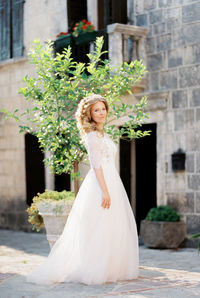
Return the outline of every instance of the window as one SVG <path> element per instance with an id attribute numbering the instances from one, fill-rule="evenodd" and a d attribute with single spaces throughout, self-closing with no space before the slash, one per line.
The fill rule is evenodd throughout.
<path id="1" fill-rule="evenodd" d="M 23 54 L 23 6 L 24 0 L 0 0 L 0 60 L 5 60 L 10 58 L 22 56 Z"/>

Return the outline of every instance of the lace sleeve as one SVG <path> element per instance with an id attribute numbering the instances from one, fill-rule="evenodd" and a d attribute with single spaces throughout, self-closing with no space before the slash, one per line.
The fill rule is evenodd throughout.
<path id="1" fill-rule="evenodd" d="M 102 138 L 98 133 L 94 131 L 87 134 L 85 141 L 86 145 L 86 148 L 88 153 L 90 164 L 92 168 L 100 168 L 101 164 L 102 154 L 101 155 L 102 149 Z"/>

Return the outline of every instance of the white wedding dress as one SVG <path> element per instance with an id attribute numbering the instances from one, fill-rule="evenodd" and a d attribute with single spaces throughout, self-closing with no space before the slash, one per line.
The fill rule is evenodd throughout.
<path id="1" fill-rule="evenodd" d="M 62 234 L 56 242 L 45 262 L 28 275 L 27 281 L 39 284 L 48 284 L 64 282 L 80 282 L 88 285 L 93 284 L 102 284 L 108 282 L 113 282 L 137 278 L 139 265 L 138 248 L 138 239 L 135 220 L 127 195 L 115 165 L 115 155 L 117 150 L 116 146 L 106 133 L 103 137 L 94 131 L 87 134 L 85 138 L 85 142 L 89 157 L 91 167 L 81 186 L 73 205 Z M 102 199 L 102 193 L 94 169 L 102 167 L 105 179 L 111 199 L 111 204 L 109 209 L 101 207 Z"/>

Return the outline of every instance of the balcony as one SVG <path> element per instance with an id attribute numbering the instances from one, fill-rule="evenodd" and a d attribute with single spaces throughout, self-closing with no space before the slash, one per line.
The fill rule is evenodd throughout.
<path id="1" fill-rule="evenodd" d="M 95 34 L 91 35 L 90 40 L 84 40 L 78 43 L 73 40 L 66 37 L 63 41 L 67 41 L 63 43 L 63 47 L 59 47 L 56 51 L 56 46 L 55 47 L 55 52 L 62 52 L 62 50 L 70 44 L 72 48 L 72 57 L 78 62 L 83 62 L 87 63 L 88 59 L 87 54 L 94 45 L 94 42 L 97 36 L 104 36 L 104 45 L 103 50 L 109 50 L 108 54 L 104 54 L 103 59 L 108 59 L 109 57 L 112 66 L 119 66 L 123 61 L 130 62 L 136 60 L 143 60 L 143 63 L 146 64 L 145 50 L 145 46 L 144 42 L 147 34 L 147 29 L 142 27 L 118 23 L 114 23 L 107 26 L 107 30 L 97 31 Z M 138 88 L 138 93 L 145 89 L 145 79 L 137 84 L 134 89 Z M 56 45 L 56 40 L 54 44 Z"/>

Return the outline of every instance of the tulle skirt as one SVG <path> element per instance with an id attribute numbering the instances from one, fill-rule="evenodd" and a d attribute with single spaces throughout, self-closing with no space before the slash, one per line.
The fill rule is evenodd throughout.
<path id="1" fill-rule="evenodd" d="M 109 209 L 101 207 L 102 196 L 100 187 L 96 178 L 94 170 L 90 169 L 81 186 L 67 220 L 62 234 L 56 242 L 46 260 L 27 276 L 27 281 L 39 284 L 48 284 L 66 282 L 80 282 L 88 285 L 93 284 L 102 284 L 108 282 L 113 282 L 137 278 L 138 274 L 139 261 L 138 250 L 138 238 L 135 220 L 126 192 L 115 166 L 105 165 L 103 167 L 104 175 L 111 199 L 111 205 Z"/>

